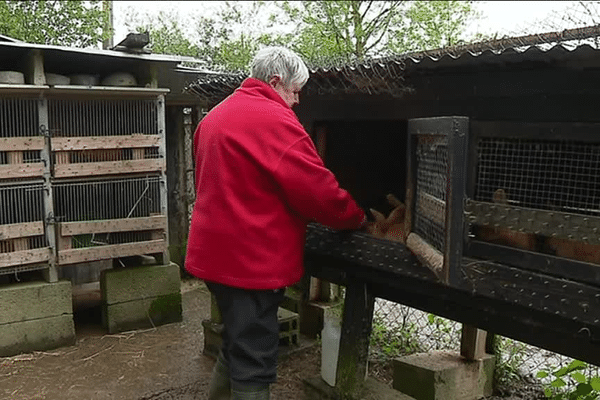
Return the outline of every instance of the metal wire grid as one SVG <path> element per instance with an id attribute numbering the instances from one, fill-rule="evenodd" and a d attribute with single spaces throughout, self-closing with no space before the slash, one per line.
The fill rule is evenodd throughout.
<path id="1" fill-rule="evenodd" d="M 0 186 L 0 225 L 44 221 L 45 217 L 44 209 L 43 188 L 43 183 L 33 183 L 24 185 L 14 185 Z M 16 239 L 24 241 L 28 249 L 47 247 L 48 245 L 45 235 L 38 235 L 25 238 Z M 13 238 L 8 240 L 0 240 L 0 253 L 8 253 L 18 250 L 17 246 Z"/>
<path id="2" fill-rule="evenodd" d="M 61 99 L 50 99 L 48 103 L 48 114 L 50 135 L 54 137 L 112 136 L 117 135 L 146 134 L 159 134 L 158 121 L 158 105 L 156 99 L 97 99 L 83 100 Z"/>
<path id="3" fill-rule="evenodd" d="M 428 196 L 432 197 L 442 203 L 446 203 L 447 172 L 448 158 L 447 154 L 448 146 L 448 137 L 439 135 L 418 135 L 416 139 L 416 144 L 415 153 L 417 174 L 416 183 L 416 192 L 414 231 L 440 251 L 444 252 L 445 238 L 445 225 L 439 223 L 439 215 L 438 222 L 432 220 L 432 215 L 426 216 L 419 212 L 420 209 L 429 208 L 424 202 L 424 198 Z"/>
<path id="4" fill-rule="evenodd" d="M 383 299 L 377 298 L 375 304 L 372 337 L 370 351 L 370 358 L 375 361 L 389 358 L 389 356 L 406 355 L 434 350 L 459 351 L 462 325 L 458 322 L 400 304 Z M 545 370 L 555 370 L 569 364 L 573 359 L 541 348 L 508 338 L 499 336 L 497 362 L 514 367 L 518 375 L 529 378 L 535 378 L 538 371 Z M 594 376 L 600 376 L 600 366 L 588 365 L 584 374 Z M 385 346 L 394 346 L 392 354 L 384 349 Z M 537 378 L 533 381 L 542 384 L 550 382 Z M 385 342 L 379 342 L 374 336 L 380 336 Z M 567 382 L 569 386 L 576 382 Z M 380 334 L 385 331 L 385 335 Z"/>
<path id="5" fill-rule="evenodd" d="M 40 135 L 37 99 L 33 98 L 0 98 L 0 138 L 33 137 Z M 23 158 L 22 163 L 28 163 L 41 162 L 41 153 L 38 149 L 33 151 L 26 151 L 22 152 Z M 0 164 L 7 164 L 11 163 L 10 157 L 8 152 L 0 151 Z"/>
<path id="6" fill-rule="evenodd" d="M 45 219 L 43 192 L 43 183 L 30 183 L 32 184 L 8 185 L 4 185 L 0 186 L 0 225 L 40 221 Z"/>
<path id="7" fill-rule="evenodd" d="M 87 182 L 58 182 L 53 187 L 54 208 L 57 221 L 64 222 L 116 219 L 139 217 L 145 217 L 161 213 L 160 200 L 160 181 L 158 176 L 149 176 L 108 180 L 102 180 Z"/>
<path id="8" fill-rule="evenodd" d="M 88 182 L 63 182 L 55 184 L 53 194 L 55 214 L 58 222 L 90 221 L 142 217 L 161 214 L 160 199 L 160 180 L 158 176 L 146 176 L 142 177 Z M 72 244 L 73 248 L 89 247 L 97 245 L 117 244 L 152 240 L 152 232 L 135 231 L 129 232 L 94 233 L 74 236 Z"/>
<path id="9" fill-rule="evenodd" d="M 509 204 L 530 208 L 577 213 L 596 216 L 600 215 L 600 144 L 576 142 L 567 140 L 548 141 L 544 140 L 483 138 L 477 144 L 478 170 L 476 182 L 476 200 L 491 202 L 493 194 L 497 189 L 502 189 L 506 192 Z"/>
<path id="10" fill-rule="evenodd" d="M 31 137 L 40 135 L 37 99 L 33 98 L 20 98 L 2 97 L 0 100 L 0 137 L 6 138 L 13 137 Z"/>

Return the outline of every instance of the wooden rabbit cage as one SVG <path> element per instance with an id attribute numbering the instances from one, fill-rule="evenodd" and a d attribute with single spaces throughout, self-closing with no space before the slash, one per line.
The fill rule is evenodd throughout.
<path id="1" fill-rule="evenodd" d="M 358 336 L 369 330 L 360 322 L 370 318 L 372 296 L 385 298 L 594 363 L 599 363 L 598 342 L 600 335 L 600 177 L 600 128 L 599 124 L 478 121 L 459 116 L 413 119 L 365 131 L 362 139 L 352 139 L 352 129 L 345 127 L 344 144 L 335 144 L 335 128 L 330 127 L 324 160 L 364 207 L 382 208 L 386 193 L 393 192 L 406 204 L 405 230 L 407 242 L 375 238 L 363 232 L 335 232 L 315 224 L 309 227 L 307 242 L 307 268 L 312 275 L 348 286 L 346 310 L 355 314 L 363 310 L 344 328 Z"/>
<path id="2" fill-rule="evenodd" d="M 163 263 L 167 262 L 167 212 L 166 203 L 164 95 L 167 89 L 65 86 L 2 85 L 0 102 L 0 200 L 2 204 L 0 215 L 0 274 L 36 269 L 54 271 L 48 279 L 56 280 L 56 267 L 91 261 L 147 254 L 159 256 Z"/>

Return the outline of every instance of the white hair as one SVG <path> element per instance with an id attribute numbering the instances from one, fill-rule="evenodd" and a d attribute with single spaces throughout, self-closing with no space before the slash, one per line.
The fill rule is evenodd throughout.
<path id="1" fill-rule="evenodd" d="M 302 59 L 295 52 L 283 47 L 266 47 L 259 50 L 256 54 L 251 64 L 251 71 L 250 76 L 267 83 L 274 76 L 280 76 L 283 85 L 289 87 L 293 84 L 297 84 L 300 88 L 306 83 L 309 77 L 309 71 Z"/>

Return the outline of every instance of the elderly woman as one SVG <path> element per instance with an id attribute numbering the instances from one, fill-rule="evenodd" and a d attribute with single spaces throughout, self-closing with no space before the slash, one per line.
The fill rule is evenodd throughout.
<path id="1" fill-rule="evenodd" d="M 334 175 L 325 167 L 310 138 L 291 109 L 299 102 L 299 94 L 309 77 L 308 69 L 298 55 L 283 47 L 269 47 L 258 51 L 252 63 L 251 74 L 234 93 L 210 111 L 199 124 L 194 139 L 196 170 L 196 200 L 193 212 L 186 257 L 186 270 L 204 281 L 215 297 L 223 319 L 223 346 L 214 369 L 209 389 L 209 399 L 269 399 L 269 385 L 275 381 L 279 338 L 277 312 L 287 286 L 297 283 L 303 275 L 303 254 L 307 222 L 314 221 L 339 230 L 364 228 L 367 224 L 365 213 L 345 190 L 341 189 Z"/>

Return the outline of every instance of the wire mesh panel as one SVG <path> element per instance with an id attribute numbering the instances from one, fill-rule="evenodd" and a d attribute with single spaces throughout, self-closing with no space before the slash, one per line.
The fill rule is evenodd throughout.
<path id="1" fill-rule="evenodd" d="M 65 264 L 134 255 L 158 253 L 164 251 L 166 244 L 166 216 L 161 205 L 161 179 L 157 176 L 145 176 L 110 180 L 102 180 L 90 182 L 59 182 L 54 185 L 54 207 L 59 227 L 59 264 Z"/>
<path id="2" fill-rule="evenodd" d="M 88 99 L 84 100 L 62 99 L 54 99 L 49 102 L 48 114 L 51 138 L 53 173 L 56 178 L 65 178 L 92 175 L 106 175 L 163 171 L 166 165 L 160 155 L 159 147 L 163 145 L 161 137 L 163 133 L 158 120 L 159 111 L 158 100 L 154 99 Z"/>
<path id="3" fill-rule="evenodd" d="M 44 188 L 42 183 L 34 183 L 32 184 L 10 185 L 0 186 L 0 274 L 13 272 L 15 266 L 26 264 L 37 264 L 47 262 L 51 254 L 44 230 L 45 211 L 44 206 Z"/>
<path id="4" fill-rule="evenodd" d="M 419 135 L 414 138 L 415 142 L 416 181 L 414 222 L 413 230 L 442 253 L 445 248 L 445 214 L 448 161 L 448 137 L 440 135 Z"/>
<path id="5" fill-rule="evenodd" d="M 50 99 L 48 106 L 49 129 L 52 137 L 74 137 L 107 136 L 138 134 L 159 134 L 158 115 L 156 99 L 87 99 L 83 100 L 65 99 Z"/>
<path id="6" fill-rule="evenodd" d="M 38 105 L 39 100 L 35 98 L 21 97 L 6 97 L 0 99 L 0 179 L 4 180 L 37 177 L 43 176 L 44 165 L 42 161 L 41 152 L 44 147 L 44 137 L 41 136 Z"/>
<path id="7" fill-rule="evenodd" d="M 564 277 L 599 284 L 593 264 L 600 264 L 600 141 L 596 139 L 600 126 L 592 124 L 545 123 L 525 124 L 498 122 L 478 122 L 471 147 L 472 179 L 469 199 L 466 203 L 471 241 L 467 255 L 479 258 L 483 257 L 525 268 L 549 271 Z M 536 254 L 536 262 L 527 261 L 517 255 L 524 250 Z"/>
<path id="8" fill-rule="evenodd" d="M 600 143 L 587 143 L 568 140 L 542 140 L 499 138 L 481 138 L 477 145 L 477 152 L 479 156 L 475 200 L 492 202 L 496 190 L 504 190 L 508 204 L 544 210 L 571 212 L 597 216 L 600 215 Z"/>

